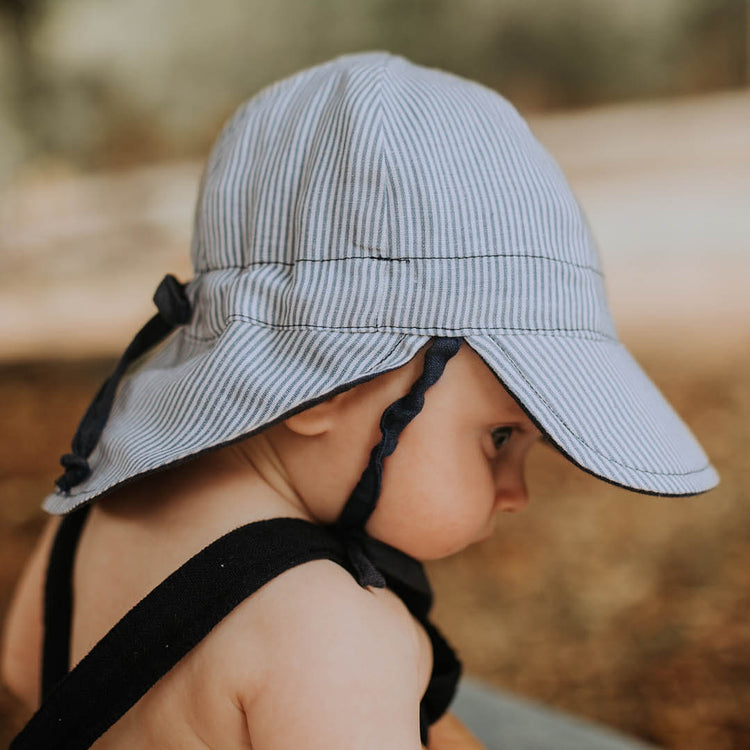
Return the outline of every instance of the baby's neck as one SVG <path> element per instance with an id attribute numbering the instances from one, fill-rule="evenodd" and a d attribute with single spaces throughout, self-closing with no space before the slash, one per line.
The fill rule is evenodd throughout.
<path id="1" fill-rule="evenodd" d="M 149 520 L 169 528 L 200 523 L 200 518 L 223 517 L 227 523 L 241 524 L 272 517 L 294 517 L 314 521 L 299 494 L 293 486 L 283 465 L 265 436 L 261 434 L 251 439 L 209 452 L 183 464 L 156 473 L 124 487 L 101 499 L 98 503 L 106 513 L 129 519 Z"/>
<path id="2" fill-rule="evenodd" d="M 293 485 L 290 475 L 265 433 L 260 433 L 252 438 L 229 446 L 222 451 L 222 458 L 233 465 L 242 475 L 250 471 L 292 508 L 307 513 L 304 502 L 297 490 Z"/>

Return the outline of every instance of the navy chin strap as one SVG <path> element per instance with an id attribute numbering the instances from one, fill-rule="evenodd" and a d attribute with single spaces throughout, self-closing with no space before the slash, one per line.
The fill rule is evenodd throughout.
<path id="1" fill-rule="evenodd" d="M 380 420 L 382 438 L 371 452 L 369 462 L 336 522 L 330 528 L 344 544 L 349 560 L 356 571 L 361 585 L 384 587 L 389 579 L 402 579 L 406 576 L 418 576 L 419 584 L 415 589 L 431 601 L 431 592 L 418 562 L 409 556 L 370 537 L 363 528 L 375 508 L 381 490 L 383 460 L 395 450 L 399 436 L 405 427 L 423 408 L 426 390 L 437 381 L 442 374 L 448 360 L 458 352 L 462 339 L 443 337 L 433 340 L 425 354 L 423 371 L 408 393 L 387 407 Z"/>
<path id="2" fill-rule="evenodd" d="M 362 530 L 375 508 L 381 489 L 383 465 L 383 460 L 394 452 L 400 434 L 410 421 L 422 410 L 427 389 L 437 381 L 443 372 L 448 360 L 458 352 L 463 339 L 455 337 L 440 337 L 434 339 L 425 353 L 423 372 L 413 385 L 408 393 L 387 407 L 382 416 L 380 422 L 382 437 L 380 441 L 372 450 L 369 462 L 356 486 L 352 492 L 336 524 L 343 531 Z"/>
<path id="3" fill-rule="evenodd" d="M 129 364 L 167 336 L 175 327 L 187 323 L 191 316 L 191 305 L 185 293 L 185 286 L 169 273 L 159 285 L 153 297 L 154 302 L 159 312 L 144 325 L 124 352 L 113 372 L 100 388 L 81 421 L 72 441 L 72 452 L 62 456 L 60 462 L 66 472 L 55 481 L 60 491 L 68 493 L 72 487 L 84 481 L 92 472 L 87 460 L 98 442 L 110 413 L 118 384 Z"/>

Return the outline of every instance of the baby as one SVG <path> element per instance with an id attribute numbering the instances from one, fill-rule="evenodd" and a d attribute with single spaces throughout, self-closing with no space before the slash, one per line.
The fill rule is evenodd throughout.
<path id="1" fill-rule="evenodd" d="M 542 439 L 590 474 L 641 493 L 692 496 L 714 487 L 719 478 L 694 438 L 618 340 L 607 308 L 600 264 L 586 222 L 562 174 L 508 101 L 484 86 L 382 51 L 344 55 L 268 86 L 236 111 L 217 139 L 201 179 L 192 245 L 195 276 L 186 286 L 167 275 L 154 296 L 159 313 L 139 332 L 90 406 L 62 463 L 65 471 L 43 504 L 51 519 L 19 585 L 5 629 L 2 676 L 35 713 L 11 748 L 342 748 L 475 748 L 480 746 L 448 711 L 460 676 L 459 660 L 429 618 L 432 595 L 420 562 L 452 554 L 490 535 L 498 512 L 518 512 L 528 503 L 523 467 L 530 446 Z"/>

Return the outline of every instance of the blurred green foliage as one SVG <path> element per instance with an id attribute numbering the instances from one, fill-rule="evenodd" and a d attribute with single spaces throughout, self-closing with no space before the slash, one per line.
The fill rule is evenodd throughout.
<path id="1" fill-rule="evenodd" d="M 147 0 L 70 0 L 54 3 L 43 0 L 0 0 L 0 173 L 5 174 L 38 157 L 51 154 L 83 169 L 203 153 L 226 117 L 243 100 L 274 79 L 342 53 L 365 49 L 388 49 L 423 64 L 445 68 L 495 87 L 523 110 L 575 106 L 625 99 L 671 95 L 747 84 L 748 0 L 628 0 L 622 3 L 593 0 L 279 0 L 161 0 L 157 4 Z"/>

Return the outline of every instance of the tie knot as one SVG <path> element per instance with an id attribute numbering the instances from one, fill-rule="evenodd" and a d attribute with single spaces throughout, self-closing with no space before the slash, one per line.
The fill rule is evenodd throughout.
<path id="1" fill-rule="evenodd" d="M 190 302 L 185 292 L 185 285 L 180 282 L 171 274 L 167 274 L 162 280 L 154 293 L 153 300 L 162 318 L 170 325 L 174 327 L 187 323 L 191 316 L 191 307 Z"/>
<path id="2" fill-rule="evenodd" d="M 331 529 L 335 535 L 341 542 L 344 547 L 345 553 L 360 586 L 364 587 L 371 586 L 377 588 L 383 588 L 387 585 L 384 577 L 365 552 L 364 543 L 366 535 L 364 531 L 356 529 L 333 525 Z"/>
<path id="3" fill-rule="evenodd" d="M 69 453 L 62 456 L 59 463 L 65 468 L 64 474 L 55 481 L 61 491 L 67 492 L 74 486 L 85 480 L 91 473 L 90 465 L 85 457 L 74 453 Z"/>

